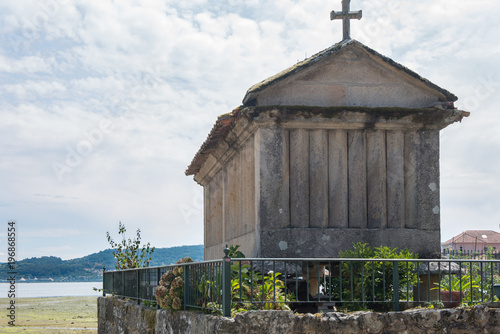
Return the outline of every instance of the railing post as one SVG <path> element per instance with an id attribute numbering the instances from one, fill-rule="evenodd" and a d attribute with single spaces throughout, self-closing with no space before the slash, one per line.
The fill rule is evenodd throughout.
<path id="1" fill-rule="evenodd" d="M 136 276 L 137 288 L 136 290 L 137 304 L 140 304 L 140 269 L 136 269 Z"/>
<path id="2" fill-rule="evenodd" d="M 184 302 L 184 310 L 186 310 L 186 306 L 189 302 L 189 266 L 187 265 L 183 267 L 183 271 L 184 289 L 184 298 L 183 296 Z"/>
<path id="3" fill-rule="evenodd" d="M 227 244 L 224 250 L 225 255 L 223 259 L 222 268 L 223 272 L 222 301 L 222 309 L 224 317 L 231 317 L 231 259 L 229 256 L 230 251 Z"/>
<path id="4" fill-rule="evenodd" d="M 157 281 L 157 286 L 158 286 L 161 279 L 161 271 L 159 267 L 156 269 Z M 160 306 L 158 302 L 156 304 L 156 309 L 160 309 Z"/>
<path id="5" fill-rule="evenodd" d="M 399 311 L 399 276 L 398 265 L 398 261 L 394 261 L 393 264 L 393 309 L 395 312 Z"/>
<path id="6" fill-rule="evenodd" d="M 103 266 L 103 283 L 102 296 L 104 297 L 106 296 L 105 289 L 105 274 L 106 268 L 107 267 Z"/>

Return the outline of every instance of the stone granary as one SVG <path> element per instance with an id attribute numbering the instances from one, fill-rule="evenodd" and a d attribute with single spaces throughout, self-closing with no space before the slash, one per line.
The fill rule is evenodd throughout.
<path id="1" fill-rule="evenodd" d="M 225 244 L 241 245 L 241 250 L 250 257 L 336 257 L 341 251 L 352 247 L 353 242 L 362 241 L 372 245 L 407 248 L 426 258 L 437 257 L 440 251 L 439 131 L 451 124 L 462 120 L 469 113 L 455 109 L 456 96 L 355 40 L 347 39 L 319 53 L 250 88 L 243 99 L 243 105 L 218 118 L 211 132 L 186 171 L 204 188 L 204 240 L 206 260 L 220 258 Z"/>

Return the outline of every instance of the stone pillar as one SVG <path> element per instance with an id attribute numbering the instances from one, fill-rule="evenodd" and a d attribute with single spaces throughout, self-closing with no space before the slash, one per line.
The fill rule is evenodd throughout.
<path id="1" fill-rule="evenodd" d="M 289 181 L 289 175 L 288 132 L 280 127 L 263 127 L 258 129 L 255 135 L 256 173 L 256 206 L 257 228 L 265 242 L 260 241 L 260 257 L 275 257 L 276 253 L 272 251 L 276 246 L 266 242 L 273 239 L 272 236 L 275 230 L 286 229 L 290 224 Z M 284 244 L 280 247 L 285 248 Z"/>

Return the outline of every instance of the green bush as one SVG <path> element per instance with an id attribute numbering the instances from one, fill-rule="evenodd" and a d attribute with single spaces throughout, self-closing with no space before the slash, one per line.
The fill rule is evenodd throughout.
<path id="1" fill-rule="evenodd" d="M 498 299 L 494 296 L 493 285 L 500 283 L 500 277 L 498 274 L 498 264 L 490 263 L 466 262 L 470 259 L 496 260 L 495 254 L 492 248 L 488 248 L 484 254 L 478 253 L 466 254 L 459 252 L 455 255 L 450 256 L 450 259 L 465 261 L 460 263 L 461 271 L 459 274 L 447 275 L 443 275 L 439 283 L 432 289 L 439 289 L 442 291 L 462 291 L 462 302 L 471 305 L 486 302 L 495 301 Z"/>
<path id="2" fill-rule="evenodd" d="M 339 275 L 334 275 L 330 278 L 322 278 L 321 283 L 325 288 L 327 294 L 331 293 L 335 300 L 342 300 L 347 302 L 342 305 L 349 309 L 356 310 L 366 308 L 363 304 L 368 303 L 371 308 L 378 309 L 382 304 L 372 302 L 392 302 L 394 289 L 393 284 L 393 263 L 382 261 L 363 261 L 359 262 L 342 262 L 338 265 L 329 269 L 331 273 L 337 271 Z M 407 250 L 398 250 L 397 248 L 383 247 L 378 247 L 372 248 L 366 243 L 359 242 L 353 244 L 353 249 L 340 253 L 339 258 L 366 259 L 417 259 L 418 255 Z M 398 265 L 399 294 L 400 300 L 412 300 L 412 287 L 418 283 L 415 263 L 402 261 Z"/>
<path id="3" fill-rule="evenodd" d="M 244 311 L 265 309 L 266 310 L 290 310 L 288 303 L 295 301 L 293 294 L 286 294 L 284 282 L 280 279 L 281 273 L 270 272 L 264 275 L 260 273 L 253 271 L 248 261 L 233 261 L 231 265 L 231 306 L 233 315 Z M 222 276 L 214 273 L 210 274 L 206 273 L 198 286 L 200 292 L 203 296 L 198 303 L 204 308 L 213 310 L 222 307 L 216 302 L 222 299 Z M 228 255 L 232 258 L 245 258 L 245 255 L 239 250 L 239 245 L 229 247 L 230 251 Z"/>
<path id="4" fill-rule="evenodd" d="M 293 294 L 286 294 L 286 289 L 283 281 L 280 279 L 281 273 L 272 271 L 264 275 L 251 270 L 250 265 L 238 262 L 231 265 L 231 289 L 232 313 L 237 313 L 252 310 L 290 310 L 288 303 L 296 300 Z"/>

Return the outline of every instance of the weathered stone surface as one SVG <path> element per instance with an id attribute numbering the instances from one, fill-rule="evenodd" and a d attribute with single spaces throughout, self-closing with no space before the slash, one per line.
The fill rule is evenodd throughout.
<path id="1" fill-rule="evenodd" d="M 122 299 L 111 297 L 98 297 L 98 333 L 113 334 L 117 333 L 142 334 L 155 333 L 156 319 L 157 310 L 132 302 L 126 301 Z"/>
<path id="2" fill-rule="evenodd" d="M 302 266 L 296 262 L 271 261 L 252 261 L 252 270 L 256 272 L 267 274 L 272 271 L 280 273 L 284 275 L 302 275 Z"/>
<path id="3" fill-rule="evenodd" d="M 403 131 L 387 131 L 387 203 L 390 203 L 387 207 L 387 228 L 405 228 L 405 188 L 404 165 L 404 135 Z"/>
<path id="4" fill-rule="evenodd" d="M 441 96 L 442 92 L 436 91 L 414 76 L 407 74 L 367 49 L 359 42 L 351 40 L 344 45 L 338 45 L 326 50 L 310 59 L 298 64 L 276 76 L 281 78 L 264 88 L 259 87 L 273 81 L 273 77 L 251 88 L 244 99 L 243 103 L 261 106 L 278 105 L 335 106 L 348 106 L 422 108 L 432 106 L 442 100 Z"/>
<path id="5" fill-rule="evenodd" d="M 347 142 L 347 132 L 344 130 L 333 130 L 329 132 L 329 141 L 328 145 L 329 151 L 329 165 L 328 163 L 329 171 L 329 227 L 348 228 L 348 165 Z"/>
<path id="6" fill-rule="evenodd" d="M 224 235 L 224 240 L 231 240 L 238 236 L 237 231 L 241 221 L 240 218 L 239 213 L 241 205 L 240 202 L 241 198 L 240 167 L 241 166 L 239 157 L 241 151 L 238 151 L 229 162 L 228 162 L 223 171 L 223 188 L 224 194 L 223 198 L 224 202 Z M 236 224 L 233 222 L 239 222 Z"/>
<path id="7" fill-rule="evenodd" d="M 205 235 L 204 244 L 205 258 L 214 258 L 214 256 L 220 257 L 221 249 L 220 245 L 224 243 L 223 233 L 224 229 L 223 228 L 223 182 L 222 173 L 218 172 L 210 181 L 206 186 L 205 191 Z M 213 247 L 216 249 L 211 249 Z"/>
<path id="8" fill-rule="evenodd" d="M 421 274 L 426 274 L 430 272 L 430 275 L 449 274 L 459 274 L 461 268 L 459 264 L 455 262 L 440 262 L 442 263 L 434 262 L 430 262 L 426 263 L 419 264 L 418 271 Z"/>
<path id="9" fill-rule="evenodd" d="M 405 204 L 405 227 L 409 229 L 417 229 L 419 224 L 418 199 L 418 175 L 417 177 L 418 169 L 418 161 L 420 158 L 420 137 L 416 131 L 409 131 L 405 133 L 404 146 L 404 170 Z"/>
<path id="10" fill-rule="evenodd" d="M 360 130 L 348 132 L 348 159 L 349 181 L 349 190 L 348 188 L 349 200 L 348 204 L 349 210 L 349 228 L 361 228 L 363 229 L 367 227 L 367 207 L 366 188 L 367 190 L 366 175 L 367 170 L 366 161 L 366 149 L 365 145 L 366 137 L 365 132 Z"/>
<path id="11" fill-rule="evenodd" d="M 352 247 L 353 241 L 362 241 L 368 243 L 373 247 L 387 246 L 390 247 L 407 248 L 419 254 L 421 258 L 426 258 L 425 254 L 429 254 L 429 246 L 440 242 L 439 234 L 432 230 L 406 229 L 373 229 L 351 228 L 326 228 L 322 229 L 308 228 L 287 228 L 278 230 L 261 232 L 261 256 L 270 258 L 275 257 L 287 257 L 291 258 L 300 257 L 311 257 L 324 258 L 326 254 L 339 254 L 339 251 L 344 251 Z M 286 241 L 286 249 L 279 246 Z"/>
<path id="12" fill-rule="evenodd" d="M 433 229 L 439 231 L 440 223 L 440 195 L 439 187 L 440 181 L 439 158 L 439 135 L 438 131 L 424 130 L 419 132 L 420 138 L 420 146 L 419 151 L 421 155 L 418 161 L 418 184 L 417 188 L 419 197 L 418 198 L 419 228 L 424 229 Z"/>
<path id="13" fill-rule="evenodd" d="M 309 177 L 310 181 L 310 218 L 309 227 L 319 227 L 321 228 L 328 227 L 328 158 L 328 132 L 325 130 L 314 130 L 310 132 L 309 144 L 310 142 L 310 157 L 309 161 L 310 169 L 310 173 Z"/>
<path id="14" fill-rule="evenodd" d="M 368 228 L 383 228 L 387 227 L 387 179 L 386 138 L 385 131 L 377 130 L 371 130 L 366 132 L 366 145 L 367 163 L 366 167 L 367 173 L 367 192 Z"/>
<path id="15" fill-rule="evenodd" d="M 290 163 L 290 209 L 291 227 L 309 227 L 310 213 L 310 203 L 309 199 L 310 181 L 309 156 L 310 152 L 309 145 L 309 132 L 304 129 L 294 129 L 290 131 Z"/>
<path id="16" fill-rule="evenodd" d="M 348 314 L 332 312 L 321 314 L 294 314 L 289 311 L 252 311 L 239 314 L 233 318 L 227 318 L 187 311 L 174 312 L 166 310 L 155 310 L 114 298 L 102 298 L 98 299 L 99 329 L 98 334 L 141 333 L 172 334 L 253 334 L 257 333 L 272 334 L 330 333 L 353 334 L 363 333 L 382 334 L 454 334 L 487 333 L 496 334 L 500 332 L 500 303 L 493 303 L 467 308 L 432 310 L 424 309 L 385 313 L 359 312 Z M 151 314 L 155 315 L 155 324 L 151 319 Z M 106 310 L 111 308 L 115 311 L 110 314 Z M 105 308 L 106 312 L 101 312 L 101 308 Z M 106 313 L 106 318 L 101 316 Z"/>
<path id="17" fill-rule="evenodd" d="M 268 230 L 276 230 L 288 227 L 290 220 L 289 189 L 289 167 L 288 144 L 288 132 L 280 127 L 271 127 L 267 128 L 259 128 L 256 134 L 256 183 L 260 185 L 256 192 L 256 201 L 258 208 L 259 215 L 257 218 L 260 231 Z"/>
<path id="18" fill-rule="evenodd" d="M 375 246 L 387 246 L 410 249 L 422 258 L 435 258 L 440 251 L 439 200 L 439 130 L 460 117 L 455 111 L 443 109 L 430 110 L 362 109 L 358 110 L 337 108 L 273 107 L 249 107 L 243 109 L 245 117 L 239 120 L 229 142 L 220 143 L 212 158 L 208 159 L 196 178 L 205 188 L 205 260 L 220 259 L 225 244 L 241 245 L 241 250 L 249 257 L 281 257 L 293 255 L 299 257 L 338 257 L 338 251 L 350 248 L 355 241 L 367 242 Z M 245 133 L 246 139 L 236 140 L 238 133 Z M 285 231 L 291 228 L 299 229 L 300 233 Z"/>

